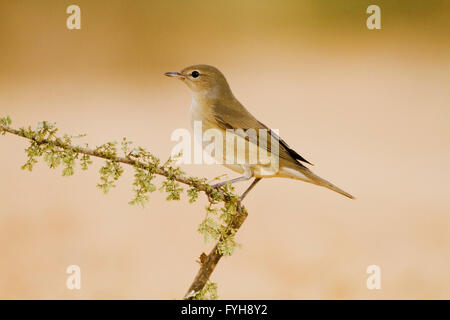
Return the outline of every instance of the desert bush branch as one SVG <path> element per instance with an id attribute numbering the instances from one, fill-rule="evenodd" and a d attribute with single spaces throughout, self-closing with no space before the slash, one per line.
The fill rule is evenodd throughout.
<path id="1" fill-rule="evenodd" d="M 230 185 L 219 188 L 214 188 L 208 183 L 206 178 L 189 177 L 178 167 L 174 165 L 174 159 L 170 159 L 163 163 L 155 156 L 141 147 L 135 147 L 131 141 L 123 138 L 120 144 L 116 142 L 109 142 L 95 148 L 90 148 L 88 144 L 81 146 L 73 144 L 72 140 L 86 135 L 70 136 L 66 134 L 61 137 L 56 135 L 58 130 L 54 124 L 46 121 L 38 123 L 36 130 L 30 127 L 17 129 L 11 127 L 12 122 L 9 116 L 0 119 L 0 134 L 4 135 L 8 133 L 27 139 L 30 144 L 25 151 L 28 158 L 22 169 L 32 171 L 34 165 L 38 162 L 38 158 L 42 158 L 52 169 L 63 166 L 62 176 L 70 176 L 74 174 L 77 161 L 82 170 L 87 170 L 92 161 L 90 157 L 99 158 L 105 161 L 100 170 L 100 182 L 97 186 L 106 194 L 113 188 L 123 172 L 122 164 L 133 167 L 135 172 L 133 185 L 134 197 L 129 204 L 144 206 L 149 199 L 149 195 L 159 188 L 152 182 L 156 175 L 166 177 L 159 189 L 167 193 L 167 200 L 180 200 L 183 189 L 181 185 L 187 185 L 187 194 L 191 203 L 196 201 L 200 192 L 207 196 L 208 202 L 206 209 L 206 216 L 199 226 L 198 230 L 204 237 L 206 241 L 215 240 L 216 244 L 209 254 L 202 253 L 200 257 L 200 268 L 184 299 L 212 299 L 217 298 L 217 285 L 210 281 L 210 277 L 219 261 L 223 256 L 232 254 L 236 246 L 235 235 L 247 217 L 247 211 L 241 206 L 239 197 L 234 194 L 233 189 Z"/>

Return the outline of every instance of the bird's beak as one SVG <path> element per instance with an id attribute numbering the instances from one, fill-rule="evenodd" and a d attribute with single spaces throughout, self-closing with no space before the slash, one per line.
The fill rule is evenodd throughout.
<path id="1" fill-rule="evenodd" d="M 167 72 L 163 75 L 167 75 L 165 76 L 181 79 L 185 79 L 185 76 L 179 72 Z"/>

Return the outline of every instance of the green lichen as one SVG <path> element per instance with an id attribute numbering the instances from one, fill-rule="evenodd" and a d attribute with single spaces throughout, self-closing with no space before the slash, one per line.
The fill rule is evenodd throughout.
<path id="1" fill-rule="evenodd" d="M 142 148 L 133 146 L 133 142 L 125 138 L 121 140 L 120 145 L 116 142 L 109 142 L 92 149 L 85 143 L 83 147 L 73 144 L 73 139 L 82 138 L 87 135 L 67 136 L 57 137 L 58 130 L 54 123 L 45 121 L 38 123 L 36 130 L 29 127 L 20 129 L 14 133 L 29 140 L 29 146 L 24 150 L 28 158 L 21 168 L 31 172 L 41 157 L 51 170 L 62 166 L 62 176 L 73 176 L 77 163 L 82 170 L 87 170 L 92 163 L 91 156 L 102 158 L 104 162 L 99 171 L 100 175 L 100 181 L 97 185 L 105 194 L 115 187 L 124 170 L 122 166 L 124 163 L 132 165 L 134 169 L 133 194 L 130 204 L 144 207 L 149 200 L 150 194 L 158 189 L 154 181 L 157 174 L 165 176 L 159 187 L 160 191 L 165 192 L 167 200 L 180 200 L 183 192 L 179 180 L 185 173 L 174 164 L 177 156 L 171 158 L 162 164 L 159 158 Z M 197 202 L 200 192 L 204 192 L 209 197 L 205 217 L 198 227 L 199 232 L 207 242 L 212 240 L 218 241 L 217 250 L 221 255 L 231 255 L 238 245 L 235 240 L 236 231 L 235 227 L 237 219 L 242 219 L 238 211 L 239 199 L 234 193 L 234 189 L 230 184 L 219 189 L 211 187 L 205 178 L 188 177 L 181 180 L 188 185 L 186 192 L 190 203 Z M 217 299 L 217 284 L 209 281 L 200 292 L 196 293 L 194 299 Z M 12 124 L 11 117 L 0 118 L 0 133 L 4 135 Z M 242 207 L 243 213 L 247 212 Z"/>

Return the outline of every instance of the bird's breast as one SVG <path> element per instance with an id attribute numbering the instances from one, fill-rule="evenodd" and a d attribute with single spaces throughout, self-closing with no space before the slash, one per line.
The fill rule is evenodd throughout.
<path id="1" fill-rule="evenodd" d="M 201 103 L 194 97 L 192 100 L 191 106 L 190 109 L 190 115 L 191 125 L 193 128 L 195 120 L 196 121 L 202 121 L 204 116 L 204 109 Z"/>
<path id="2" fill-rule="evenodd" d="M 213 127 L 213 123 L 214 123 L 212 114 L 211 113 L 211 107 L 206 102 L 201 100 L 194 97 L 192 101 L 190 109 L 190 113 L 191 127 L 194 128 L 194 124 L 196 121 L 200 121 L 202 125 L 202 131 L 204 131 Z"/>

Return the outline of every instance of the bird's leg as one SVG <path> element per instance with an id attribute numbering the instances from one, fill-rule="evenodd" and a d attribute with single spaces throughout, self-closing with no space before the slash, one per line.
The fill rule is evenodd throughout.
<path id="1" fill-rule="evenodd" d="M 237 207 L 238 212 L 242 212 L 241 203 L 243 200 L 247 195 L 254 187 L 262 178 L 255 178 L 252 183 L 245 191 L 240 197 L 240 201 L 238 202 Z"/>
<path id="2" fill-rule="evenodd" d="M 250 179 L 253 177 L 253 173 L 251 169 L 249 167 L 245 167 L 245 170 L 243 176 L 229 180 L 222 182 L 217 183 L 211 186 L 214 188 L 218 188 L 223 186 L 229 183 L 232 184 L 236 182 L 249 180 Z"/>
<path id="3" fill-rule="evenodd" d="M 255 178 L 252 183 L 240 197 L 241 202 L 254 187 L 262 178 Z"/>
<path id="4" fill-rule="evenodd" d="M 217 183 L 211 186 L 214 188 L 218 188 L 227 184 L 228 183 L 232 184 L 236 182 L 249 180 L 252 177 L 243 176 L 241 177 L 240 177 L 225 181 Z"/>

